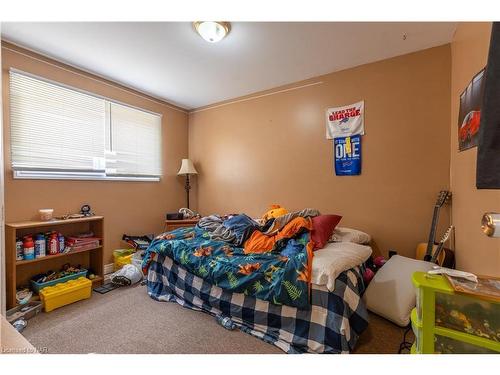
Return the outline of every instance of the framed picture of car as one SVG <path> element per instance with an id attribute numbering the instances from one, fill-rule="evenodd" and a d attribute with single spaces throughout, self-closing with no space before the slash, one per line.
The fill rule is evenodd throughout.
<path id="1" fill-rule="evenodd" d="M 458 123 L 458 138 L 459 152 L 477 146 L 480 126 L 481 111 L 484 89 L 484 78 L 485 68 L 473 77 L 471 81 L 460 96 L 460 105 Z"/>

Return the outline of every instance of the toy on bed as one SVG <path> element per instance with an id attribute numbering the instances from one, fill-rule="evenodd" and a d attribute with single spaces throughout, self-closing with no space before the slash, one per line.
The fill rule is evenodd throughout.
<path id="1" fill-rule="evenodd" d="M 274 205 L 270 205 L 270 207 L 268 211 L 262 216 L 262 220 L 265 222 L 270 219 L 279 217 L 288 213 L 288 211 L 284 208 L 277 204 L 272 204 Z"/>

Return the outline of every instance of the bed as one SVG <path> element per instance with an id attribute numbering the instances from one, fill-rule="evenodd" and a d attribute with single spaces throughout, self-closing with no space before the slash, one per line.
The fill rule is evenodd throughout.
<path id="1" fill-rule="evenodd" d="M 191 261 L 186 261 L 186 253 L 200 254 L 200 243 L 192 244 L 194 237 L 206 242 L 207 236 L 204 229 L 197 227 L 194 235 L 190 229 L 184 228 L 159 236 L 148 250 L 144 263 L 147 279 L 148 294 L 155 300 L 175 302 L 184 307 L 214 315 L 228 315 L 239 329 L 276 346 L 287 353 L 349 353 L 354 348 L 359 336 L 368 325 L 368 315 L 361 297 L 365 289 L 362 276 L 364 260 L 372 253 L 369 247 L 351 243 L 331 243 L 324 249 L 315 252 L 310 270 L 311 276 L 307 284 L 307 299 L 287 300 L 286 288 L 280 288 L 289 281 L 269 279 L 269 289 L 255 287 L 257 281 L 265 279 L 249 279 L 249 275 L 244 275 L 240 284 L 225 283 L 225 279 L 208 277 L 206 273 L 199 274 L 201 257 L 191 256 Z M 227 253 L 227 244 L 220 245 L 222 250 L 218 253 L 217 242 L 209 242 L 214 253 L 209 255 L 209 259 L 217 258 L 224 267 L 236 267 L 217 255 Z M 251 258 L 276 269 L 275 258 L 266 258 L 266 253 Z M 231 262 L 238 262 L 240 246 L 231 246 Z M 257 278 L 265 275 L 265 267 L 251 274 Z M 283 265 L 282 277 L 289 277 L 290 272 Z M 301 243 L 301 238 L 296 237 L 295 248 Z M 293 256 L 287 262 L 292 267 L 299 267 L 290 261 Z M 307 231 L 302 231 L 301 236 L 308 236 Z M 298 280 L 294 287 L 304 284 Z M 299 250 L 296 255 L 302 260 L 301 254 Z M 228 273 L 226 268 L 221 275 Z"/>

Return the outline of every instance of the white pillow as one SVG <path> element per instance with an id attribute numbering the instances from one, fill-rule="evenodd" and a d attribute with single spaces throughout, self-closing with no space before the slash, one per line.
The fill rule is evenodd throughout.
<path id="1" fill-rule="evenodd" d="M 396 255 L 389 259 L 375 275 L 368 287 L 365 294 L 365 301 L 369 310 L 403 327 L 409 325 L 411 310 L 415 307 L 416 301 L 416 294 L 415 289 L 411 280 L 412 274 L 417 271 L 426 272 L 434 267 L 432 263 Z"/>
<path id="2" fill-rule="evenodd" d="M 322 249 L 314 251 L 312 266 L 312 272 L 311 283 L 318 285 L 326 285 L 329 291 L 333 291 L 335 286 L 335 281 L 339 274 L 354 267 L 358 266 L 363 263 L 370 257 L 372 250 L 369 246 L 346 242 L 341 243 L 329 243 Z"/>
<path id="3" fill-rule="evenodd" d="M 360 244 L 366 244 L 370 243 L 371 239 L 370 235 L 364 232 L 355 229 L 344 227 L 336 227 L 331 237 L 330 236 L 329 242 L 350 242 Z"/>

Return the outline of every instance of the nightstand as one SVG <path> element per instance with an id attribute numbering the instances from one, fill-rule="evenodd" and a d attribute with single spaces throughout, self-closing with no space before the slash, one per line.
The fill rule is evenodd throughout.
<path id="1" fill-rule="evenodd" d="M 194 227 L 198 223 L 199 219 L 186 219 L 184 220 L 165 220 L 165 224 L 164 231 L 168 232 L 181 227 Z"/>

